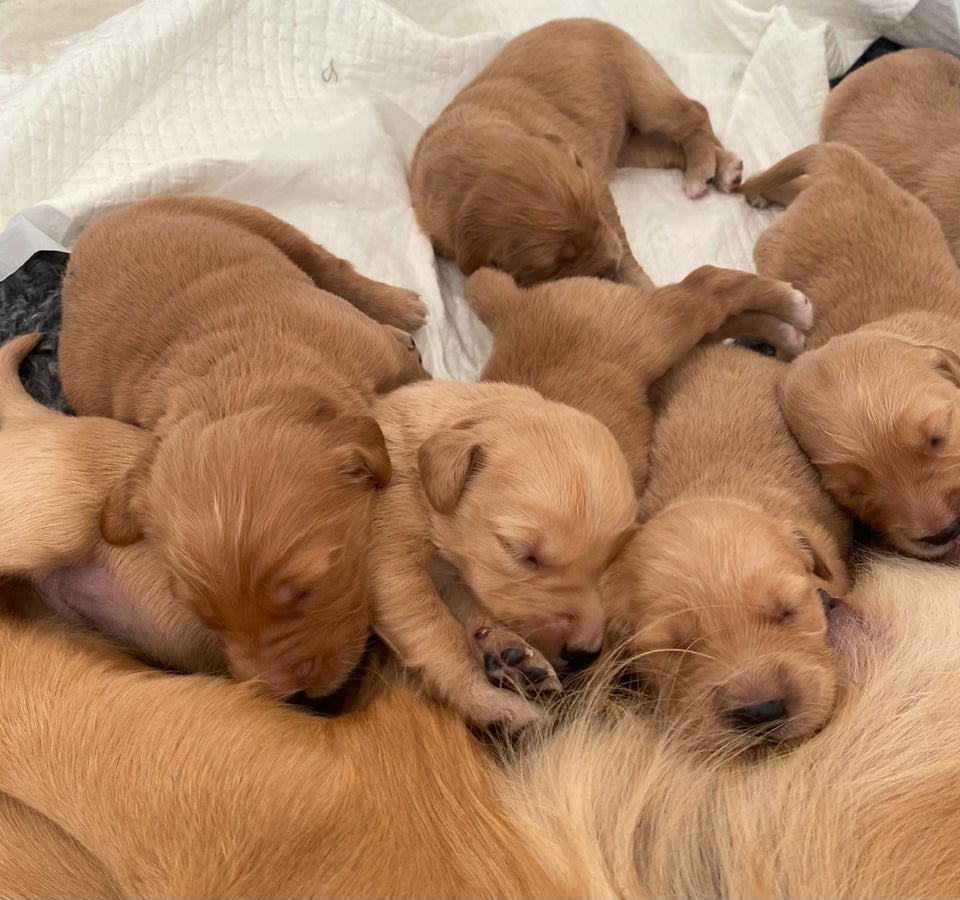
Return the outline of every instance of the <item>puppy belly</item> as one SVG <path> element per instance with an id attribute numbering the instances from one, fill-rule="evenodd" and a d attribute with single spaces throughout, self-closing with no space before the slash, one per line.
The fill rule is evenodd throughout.
<path id="1" fill-rule="evenodd" d="M 105 567 L 95 563 L 85 565 L 61 568 L 39 581 L 37 588 L 52 610 L 73 623 L 94 628 L 105 633 L 117 636 L 127 636 L 133 624 L 131 613 L 121 594 L 115 581 Z"/>

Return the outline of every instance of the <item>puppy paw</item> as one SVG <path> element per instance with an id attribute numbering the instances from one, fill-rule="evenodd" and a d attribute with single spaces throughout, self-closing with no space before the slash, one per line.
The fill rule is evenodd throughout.
<path id="1" fill-rule="evenodd" d="M 392 304 L 396 313 L 391 317 L 391 323 L 409 333 L 413 333 L 419 330 L 425 323 L 428 311 L 426 306 L 418 294 L 412 291 L 396 288 L 392 292 Z"/>
<path id="2" fill-rule="evenodd" d="M 805 351 L 806 347 L 806 338 L 804 333 L 793 324 L 783 321 L 777 321 L 772 325 L 770 342 L 774 345 L 786 360 L 792 360 Z"/>
<path id="3" fill-rule="evenodd" d="M 554 670 L 544 657 L 519 637 L 506 629 L 498 626 L 485 626 L 474 632 L 473 639 L 477 654 L 481 656 L 488 681 L 495 687 L 509 689 L 529 699 L 533 699 L 561 691 L 560 682 Z"/>
<path id="4" fill-rule="evenodd" d="M 743 174 L 743 162 L 737 155 L 725 149 L 718 149 L 716 173 L 714 183 L 722 192 L 729 193 L 737 189 L 742 182 Z"/>
<path id="5" fill-rule="evenodd" d="M 747 203 L 752 207 L 758 209 L 766 209 L 772 206 L 774 202 L 761 195 L 746 194 L 744 196 Z"/>
<path id="6" fill-rule="evenodd" d="M 508 732 L 512 732 L 543 719 L 545 714 L 541 708 L 517 694 L 494 687 L 488 684 L 481 684 L 458 699 L 457 703 L 467 721 L 472 725 L 484 728 L 495 725 L 503 726 Z"/>
<path id="7" fill-rule="evenodd" d="M 708 193 L 708 178 L 701 173 L 694 173 L 686 172 L 684 179 L 684 189 L 686 194 L 689 199 L 700 199 Z"/>
<path id="8" fill-rule="evenodd" d="M 813 305 L 807 296 L 800 291 L 791 288 L 788 298 L 785 319 L 806 333 L 812 328 L 814 321 Z"/>

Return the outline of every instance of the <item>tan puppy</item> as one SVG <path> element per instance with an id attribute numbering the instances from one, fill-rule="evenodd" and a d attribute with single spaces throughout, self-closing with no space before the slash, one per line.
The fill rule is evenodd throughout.
<path id="1" fill-rule="evenodd" d="M 18 376 L 18 366 L 39 341 L 41 334 L 27 334 L 10 340 L 0 347 L 0 471 L 0 575 L 43 577 L 59 567 L 80 563 L 90 558 L 101 541 L 99 524 L 101 511 L 111 490 L 133 463 L 153 446 L 155 439 L 146 431 L 102 417 L 71 417 L 45 407 L 33 400 L 23 387 Z"/>
<path id="2" fill-rule="evenodd" d="M 783 406 L 789 425 L 836 499 L 905 553 L 930 559 L 948 554 L 960 530 L 960 358 L 960 275 L 936 219 L 924 204 L 900 188 L 854 149 L 838 144 L 822 144 L 799 151 L 744 184 L 744 192 L 767 195 L 805 175 L 804 189 L 761 237 L 754 251 L 758 272 L 792 281 L 812 298 L 818 315 L 808 341 L 814 349 L 798 359 L 783 383 Z"/>
<path id="3" fill-rule="evenodd" d="M 591 416 L 546 400 L 532 390 L 507 385 L 431 382 L 402 388 L 377 401 L 374 409 L 387 440 L 396 475 L 378 502 L 372 564 L 374 628 L 404 664 L 419 671 L 428 688 L 478 726 L 500 721 L 517 727 L 539 716 L 537 707 L 520 696 L 492 686 L 505 680 L 534 694 L 543 683 L 556 686 L 554 675 L 523 641 L 542 653 L 553 666 L 597 656 L 605 626 L 598 582 L 632 531 L 637 508 L 627 465 L 611 433 Z M 466 614 L 466 630 L 443 604 L 436 582 L 463 581 L 492 620 L 517 633 L 510 635 Z"/>
<path id="4" fill-rule="evenodd" d="M 845 561 L 850 545 L 850 523 L 819 485 L 817 474 L 791 437 L 778 407 L 776 388 L 789 366 L 739 347 L 713 346 L 696 350 L 659 382 L 648 486 L 640 502 L 641 527 L 604 580 L 613 636 L 621 640 L 630 656 L 631 668 L 649 689 L 667 723 L 710 751 L 737 752 L 759 743 L 793 743 L 820 730 L 833 710 L 837 679 L 827 641 L 822 590 L 841 595 L 848 585 Z"/>
<path id="5" fill-rule="evenodd" d="M 648 449 L 652 420 L 647 389 L 707 335 L 719 329 L 728 317 L 750 310 L 770 314 L 780 348 L 791 358 L 803 349 L 803 332 L 811 327 L 814 313 L 808 299 L 789 285 L 741 272 L 704 265 L 677 284 L 648 291 L 587 278 L 565 279 L 523 290 L 508 275 L 486 268 L 469 278 L 464 288 L 469 303 L 494 337 L 493 350 L 481 377 L 485 380 L 519 384 L 534 388 L 549 399 L 562 402 L 596 417 L 612 431 L 628 461 L 638 496 L 646 483 Z"/>
<path id="6" fill-rule="evenodd" d="M 576 275 L 614 277 L 650 287 L 650 281 L 632 254 L 608 184 L 617 166 L 683 167 L 687 196 L 700 197 L 710 182 L 727 191 L 739 184 L 743 164 L 716 140 L 705 107 L 682 94 L 655 60 L 629 35 L 614 26 L 591 18 L 550 21 L 515 38 L 448 106 L 422 136 L 411 163 L 410 188 L 417 219 L 439 254 L 452 258 L 466 275 L 485 265 L 503 269 L 523 284 Z"/>
<path id="7" fill-rule="evenodd" d="M 563 897 L 577 895 L 576 886 L 552 882 L 525 846 L 531 842 L 511 825 L 509 811 L 496 800 L 500 775 L 461 723 L 398 686 L 360 713 L 329 719 L 308 716 L 257 697 L 245 686 L 200 676 L 169 676 L 133 663 L 101 640 L 74 637 L 52 623 L 26 623 L 0 617 L 0 856 L 0 892 L 3 896 L 224 897 Z"/>
<path id="8" fill-rule="evenodd" d="M 72 254 L 63 289 L 63 329 L 59 351 L 65 392 L 77 412 L 107 415 L 153 430 L 159 439 L 155 452 L 144 454 L 114 491 L 103 512 L 103 534 L 113 544 L 129 544 L 146 535 L 169 568 L 172 593 L 220 636 L 234 676 L 257 679 L 281 695 L 304 689 L 320 694 L 336 690 L 360 658 L 369 626 L 365 579 L 367 547 L 375 490 L 390 479 L 390 463 L 379 427 L 369 414 L 371 395 L 426 376 L 407 332 L 422 323 L 422 304 L 413 294 L 362 278 L 299 232 L 261 210 L 213 198 L 169 196 L 143 202 L 103 216 L 82 234 Z"/>
<path id="9" fill-rule="evenodd" d="M 960 193 L 957 189 L 957 174 L 960 169 L 960 60 L 946 53 L 930 49 L 910 49 L 880 57 L 848 75 L 829 95 L 821 122 L 821 140 L 848 143 L 882 169 L 900 186 L 922 200 L 938 219 L 956 260 L 960 261 Z"/>

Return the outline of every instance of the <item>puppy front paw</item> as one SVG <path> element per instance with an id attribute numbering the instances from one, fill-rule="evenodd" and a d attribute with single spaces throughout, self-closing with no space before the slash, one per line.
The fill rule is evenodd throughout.
<path id="1" fill-rule="evenodd" d="M 743 174 L 743 162 L 737 155 L 726 149 L 718 149 L 716 173 L 714 181 L 715 186 L 725 193 L 730 193 L 737 189 L 742 182 Z"/>
<path id="2" fill-rule="evenodd" d="M 502 726 L 507 732 L 513 732 L 543 719 L 545 714 L 542 708 L 515 693 L 498 688 L 486 683 L 480 683 L 457 698 L 454 703 L 460 710 L 469 724 L 478 727 L 485 728 L 495 725 Z"/>
<path id="3" fill-rule="evenodd" d="M 516 635 L 504 628 L 497 626 L 483 626 L 472 635 L 477 654 L 482 658 L 486 678 L 493 686 L 511 690 L 531 700 L 561 691 L 560 681 L 551 665 L 540 653 Z"/>
<path id="4" fill-rule="evenodd" d="M 393 288 L 392 304 L 396 312 L 391 323 L 412 334 L 420 329 L 425 323 L 428 312 L 427 307 L 419 295 L 412 291 L 398 288 Z"/>

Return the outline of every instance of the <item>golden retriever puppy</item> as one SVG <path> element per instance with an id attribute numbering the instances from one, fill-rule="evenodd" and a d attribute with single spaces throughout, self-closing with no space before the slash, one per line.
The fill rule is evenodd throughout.
<path id="1" fill-rule="evenodd" d="M 612 638 L 626 649 L 631 669 L 667 724 L 713 752 L 738 752 L 758 744 L 794 744 L 821 729 L 833 710 L 838 685 L 827 636 L 823 601 L 846 590 L 851 523 L 820 486 L 817 474 L 787 430 L 775 392 L 789 365 L 748 350 L 717 345 L 697 349 L 658 383 L 649 479 L 640 503 L 640 528 L 603 581 Z"/>
<path id="2" fill-rule="evenodd" d="M 154 445 L 155 438 L 141 429 L 106 418 L 90 416 L 71 417 L 42 406 L 27 393 L 18 377 L 19 364 L 39 342 L 40 334 L 28 334 L 11 339 L 0 347 L 0 470 L 0 574 L 41 577 L 62 566 L 80 563 L 91 557 L 100 540 L 99 515 L 112 489 L 134 462 Z"/>
<path id="3" fill-rule="evenodd" d="M 0 615 L 0 846 L 0 894 L 7 896 L 224 897 L 564 897 L 578 895 L 577 886 L 553 882 L 525 846 L 530 840 L 511 825 L 509 810 L 497 801 L 500 775 L 462 723 L 397 685 L 361 712 L 330 719 L 309 716 L 254 695 L 246 686 L 204 676 L 171 676 L 137 664 L 100 639 L 71 635 L 63 626 Z"/>
<path id="4" fill-rule="evenodd" d="M 817 309 L 817 320 L 808 338 L 812 350 L 798 359 L 783 382 L 783 413 L 798 441 L 820 471 L 825 485 L 838 501 L 906 554 L 933 559 L 951 553 L 960 530 L 960 390 L 960 275 L 936 218 L 924 204 L 902 189 L 855 150 L 842 144 L 821 144 L 799 151 L 744 184 L 744 192 L 766 195 L 804 175 L 803 189 L 759 239 L 754 252 L 758 272 L 789 280 L 809 295 Z"/>
<path id="5" fill-rule="evenodd" d="M 938 219 L 956 260 L 960 262 L 960 193 L 957 189 L 957 174 L 960 169 L 960 60 L 944 52 L 917 48 L 886 55 L 851 73 L 829 95 L 821 121 L 821 140 L 844 142 L 858 149 L 866 158 L 885 171 L 897 184 L 923 201 Z"/>
<path id="6" fill-rule="evenodd" d="M 649 287 L 651 283 L 631 251 L 608 185 L 617 166 L 682 167 L 688 197 L 702 197 L 711 181 L 726 192 L 739 184 L 743 163 L 716 140 L 705 107 L 683 95 L 656 61 L 627 33 L 595 18 L 550 21 L 515 38 L 446 108 L 422 136 L 412 159 L 409 181 L 417 219 L 439 254 L 452 258 L 466 275 L 485 265 L 505 270 L 522 284 L 573 276 L 615 277 Z"/>
<path id="7" fill-rule="evenodd" d="M 814 313 L 807 297 L 789 285 L 741 272 L 704 265 L 676 284 L 648 291 L 588 278 L 565 279 L 522 290 L 507 274 L 490 269 L 479 270 L 466 281 L 465 292 L 471 306 L 494 337 L 493 350 L 481 377 L 485 380 L 507 382 L 531 387 L 549 399 L 569 405 L 596 417 L 611 430 L 628 461 L 638 496 L 646 481 L 648 449 L 652 420 L 647 389 L 706 336 L 720 328 L 727 318 L 749 310 L 769 314 L 780 350 L 793 357 L 804 348 L 803 332 L 811 327 Z"/>
<path id="8" fill-rule="evenodd" d="M 64 390 L 77 412 L 110 416 L 154 431 L 158 441 L 130 469 L 109 497 L 102 516 L 103 536 L 111 543 L 124 546 L 145 537 L 163 557 L 173 595 L 220 636 L 232 673 L 284 696 L 302 689 L 321 694 L 337 689 L 360 658 L 367 637 L 366 558 L 375 493 L 390 477 L 390 459 L 369 405 L 373 394 L 426 377 L 407 329 L 421 324 L 423 307 L 416 295 L 365 279 L 296 230 L 259 209 L 213 198 L 167 195 L 106 214 L 83 232 L 72 254 L 63 287 L 63 327 L 59 351 Z"/>
<path id="9" fill-rule="evenodd" d="M 376 401 L 375 413 L 385 436 L 396 475 L 378 499 L 371 561 L 374 629 L 405 665 L 419 672 L 428 689 L 477 726 L 499 721 L 516 728 L 538 717 L 540 709 L 523 696 L 495 687 L 505 681 L 533 697 L 541 687 L 558 687 L 551 668 L 595 657 L 601 648 L 605 624 L 598 581 L 634 529 L 636 502 L 626 461 L 610 431 L 590 416 L 546 399 L 530 389 L 508 385 L 431 382 L 404 387 Z M 439 590 L 449 581 L 463 582 L 477 599 L 481 614 L 468 610 L 466 628 L 443 603 Z"/>
<path id="10" fill-rule="evenodd" d="M 586 869 L 592 876 L 581 897 L 824 897 L 851 898 L 954 897 L 960 895 L 960 636 L 960 572 L 900 558 L 875 560 L 858 578 L 847 605 L 839 604 L 827 615 L 836 664 L 846 685 L 834 716 L 821 733 L 789 752 L 751 761 L 751 765 L 706 766 L 672 735 L 664 735 L 634 706 L 596 690 L 555 731 L 529 734 L 524 750 L 509 761 L 509 790 L 502 798 L 524 830 L 538 839 L 554 879 Z M 561 856 L 547 856 L 556 845 L 564 847 Z"/>

